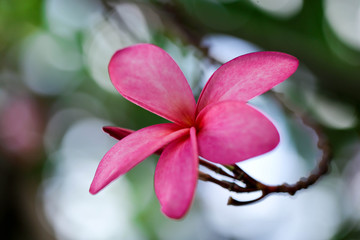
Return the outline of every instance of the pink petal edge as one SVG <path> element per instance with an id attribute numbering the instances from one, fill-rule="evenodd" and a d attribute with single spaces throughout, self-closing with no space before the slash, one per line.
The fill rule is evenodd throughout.
<path id="1" fill-rule="evenodd" d="M 116 52 L 110 61 L 109 66 L 109 73 L 112 83 L 122 96 L 134 103 L 154 113 L 178 124 L 182 126 L 191 126 L 194 122 L 194 117 L 196 105 L 191 89 L 185 77 L 180 69 L 173 59 L 162 49 L 152 44 L 138 44 L 123 49 Z"/>
<path id="2" fill-rule="evenodd" d="M 131 134 L 124 138 L 112 147 L 105 155 L 99 164 L 92 183 L 90 187 L 90 193 L 95 194 L 121 175 L 127 172 L 157 150 L 172 141 L 188 133 L 190 129 L 180 129 L 176 124 L 168 123 L 163 124 L 153 125 L 139 130 Z"/>
<path id="3" fill-rule="evenodd" d="M 296 70 L 298 66 L 298 59 L 290 55 L 279 52 L 256 52 L 240 56 L 224 64 L 211 76 L 200 95 L 197 106 L 197 114 L 207 105 L 227 100 L 246 101 L 265 92 L 290 77 Z"/>
<path id="4" fill-rule="evenodd" d="M 223 164 L 233 164 L 265 153 L 275 148 L 279 142 L 280 137 L 277 130 L 270 120 L 257 110 L 245 103 L 234 101 L 227 101 L 211 105 L 203 109 L 198 116 L 196 122 L 198 127 L 197 140 L 198 138 L 199 155 L 204 158 L 212 162 Z"/>
<path id="5" fill-rule="evenodd" d="M 155 191 L 161 205 L 161 211 L 167 216 L 174 219 L 180 219 L 186 214 L 190 207 L 193 199 L 198 177 L 198 153 L 196 139 L 196 131 L 193 126 L 190 131 L 190 137 L 180 139 L 168 145 L 163 152 L 160 158 L 155 171 L 155 178 L 154 183 L 155 187 Z"/>

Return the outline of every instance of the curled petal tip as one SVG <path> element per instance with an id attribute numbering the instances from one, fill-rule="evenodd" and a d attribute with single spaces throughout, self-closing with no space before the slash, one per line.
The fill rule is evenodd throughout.
<path id="1" fill-rule="evenodd" d="M 103 129 L 103 131 L 116 139 L 120 140 L 127 136 L 128 135 L 134 132 L 134 131 L 128 129 L 116 127 L 110 126 L 105 126 L 101 129 Z"/>
<path id="2" fill-rule="evenodd" d="M 94 188 L 92 184 L 89 190 L 89 193 L 93 195 L 97 194 L 98 192 L 97 188 L 96 190 L 95 187 Z"/>
<path id="3" fill-rule="evenodd" d="M 176 220 L 180 220 L 181 219 L 185 216 L 187 212 L 183 213 L 178 214 L 180 213 L 178 213 L 174 214 L 173 211 L 170 211 L 164 207 L 161 207 L 161 211 L 163 214 L 169 218 Z"/>
<path id="4" fill-rule="evenodd" d="M 101 191 L 101 190 L 107 186 L 108 185 L 103 183 L 104 179 L 102 178 L 94 178 L 90 186 L 89 191 L 90 194 L 94 195 Z"/>

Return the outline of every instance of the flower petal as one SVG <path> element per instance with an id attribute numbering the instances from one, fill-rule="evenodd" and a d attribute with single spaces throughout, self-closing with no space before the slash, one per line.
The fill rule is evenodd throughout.
<path id="1" fill-rule="evenodd" d="M 211 77 L 205 86 L 199 98 L 197 109 L 197 114 L 206 106 L 210 104 L 227 100 L 246 101 L 267 91 L 276 85 L 290 77 L 296 70 L 298 65 L 298 60 L 294 57 L 285 53 L 275 52 L 257 52 L 244 55 L 236 58 L 222 65 Z"/>
<path id="2" fill-rule="evenodd" d="M 134 130 L 130 130 L 125 128 L 115 127 L 109 126 L 105 126 L 104 128 L 103 126 L 103 131 L 107 133 L 114 138 L 120 140 L 127 136 L 128 135 L 134 132 Z M 162 153 L 163 149 L 164 148 L 161 148 L 156 151 L 153 153 L 159 155 Z"/>
<path id="3" fill-rule="evenodd" d="M 167 216 L 171 218 L 178 219 L 183 217 L 191 206 L 197 181 L 198 173 L 198 151 L 197 149 L 195 128 L 192 127 L 190 131 L 190 137 L 180 139 L 168 145 L 161 155 L 155 171 L 155 191 L 161 205 L 161 211 Z"/>
<path id="4" fill-rule="evenodd" d="M 104 126 L 106 127 L 103 127 L 103 131 L 107 133 L 114 138 L 120 140 L 127 136 L 135 131 L 124 128 L 108 126 Z"/>
<path id="5" fill-rule="evenodd" d="M 122 96 L 140 106 L 169 120 L 184 126 L 189 126 L 194 122 L 195 106 L 195 101 L 190 87 L 185 77 L 179 67 L 169 55 L 163 50 L 155 45 L 147 44 L 140 44 L 122 49 L 115 53 L 109 64 L 109 73 L 113 84 Z"/>
<path id="6" fill-rule="evenodd" d="M 279 134 L 275 127 L 264 115 L 247 104 L 242 102 L 232 101 L 227 101 L 209 106 L 201 111 L 196 121 L 199 130 L 197 135 L 199 150 L 199 155 L 212 162 L 223 164 L 232 164 L 260 155 L 269 151 L 276 147 L 279 142 Z"/>
<path id="7" fill-rule="evenodd" d="M 175 139 L 189 133 L 189 129 L 180 129 L 177 125 L 170 123 L 165 123 L 151 126 L 144 128 L 129 135 L 113 146 L 105 155 L 101 161 L 97 169 L 92 183 L 90 189 L 90 193 L 95 194 L 111 182 L 132 168 L 157 150 Z"/>

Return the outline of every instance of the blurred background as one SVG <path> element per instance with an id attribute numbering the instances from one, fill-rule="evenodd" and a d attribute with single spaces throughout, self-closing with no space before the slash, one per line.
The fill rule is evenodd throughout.
<path id="1" fill-rule="evenodd" d="M 173 0 L 124 1 L 96 0 L 0 0 L 0 217 L 1 239 L 64 239 L 68 240 L 147 239 L 204 239 L 285 240 L 360 239 L 360 147 L 359 143 L 360 79 L 360 1 L 356 0 Z M 107 64 L 115 50 L 140 42 L 149 42 L 164 48 L 175 60 L 183 71 L 196 97 L 219 63 L 246 53 L 265 50 L 286 52 L 300 59 L 299 70 L 290 78 L 274 90 L 283 93 L 287 100 L 318 123 L 331 142 L 334 157 L 330 165 L 331 171 L 308 189 L 300 191 L 294 196 L 275 194 L 256 204 L 239 207 L 227 206 L 227 199 L 230 195 L 237 199 L 252 197 L 232 194 L 216 185 L 199 181 L 194 203 L 186 218 L 177 222 L 162 215 L 153 188 L 153 175 L 158 157 L 152 156 L 95 196 L 89 195 L 88 190 L 98 163 L 106 152 L 117 142 L 101 130 L 103 126 L 110 125 L 136 129 L 165 121 L 123 99 L 112 86 L 107 73 Z M 313 130 L 283 111 L 278 102 L 266 93 L 249 102 L 263 111 L 276 124 L 281 136 L 281 143 L 274 151 L 239 164 L 245 171 L 258 180 L 268 184 L 294 183 L 314 169 L 321 154 L 316 145 L 317 138 Z"/>

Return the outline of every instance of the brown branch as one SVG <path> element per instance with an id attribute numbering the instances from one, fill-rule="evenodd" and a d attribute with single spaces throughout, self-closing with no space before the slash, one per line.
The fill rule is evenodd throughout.
<path id="1" fill-rule="evenodd" d="M 233 178 L 234 176 L 231 175 L 226 172 L 222 169 L 213 164 L 210 163 L 204 160 L 200 159 L 199 160 L 199 164 L 209 169 L 210 170 L 214 171 L 215 173 L 220 174 L 227 177 Z"/>
<path id="2" fill-rule="evenodd" d="M 245 193 L 259 191 L 258 189 L 253 189 L 242 187 L 238 185 L 233 182 L 231 182 L 224 180 L 219 180 L 215 178 L 208 174 L 199 171 L 199 175 L 198 176 L 199 180 L 210 182 L 214 183 L 230 191 L 241 193 Z"/>
<path id="3" fill-rule="evenodd" d="M 209 175 L 199 172 L 199 180 L 212 182 L 230 191 L 241 193 L 248 192 L 261 191 L 261 197 L 248 201 L 238 201 L 229 196 L 228 205 L 239 206 L 254 203 L 273 193 L 286 193 L 293 195 L 298 191 L 307 188 L 319 180 L 319 178 L 328 172 L 329 168 L 329 164 L 332 157 L 331 148 L 329 143 L 325 135 L 319 125 L 317 124 L 307 116 L 303 114 L 298 114 L 302 111 L 296 110 L 295 106 L 290 106 L 288 102 L 284 100 L 283 96 L 280 94 L 272 92 L 274 97 L 280 102 L 286 113 L 296 115 L 303 121 L 303 123 L 314 130 L 318 137 L 318 141 L 317 145 L 320 150 L 322 150 L 322 156 L 316 168 L 312 171 L 308 177 L 301 178 L 299 181 L 294 184 L 290 184 L 286 183 L 275 186 L 266 185 L 256 180 L 249 175 L 238 166 L 236 165 L 224 165 L 227 169 L 231 171 L 232 175 L 225 172 L 220 167 L 205 161 L 200 161 L 200 164 L 204 166 L 218 174 L 232 178 L 234 182 L 230 182 L 222 180 L 220 181 Z M 236 184 L 236 181 L 241 181 L 246 187 L 241 187 Z"/>

